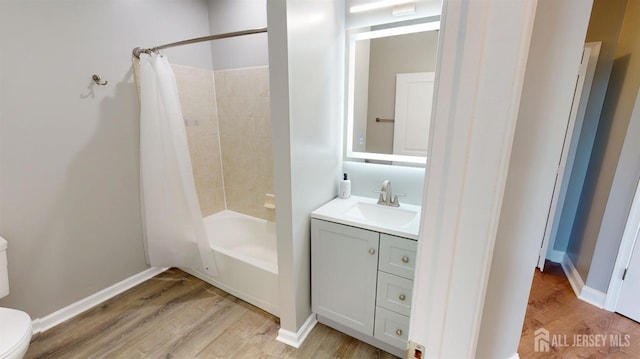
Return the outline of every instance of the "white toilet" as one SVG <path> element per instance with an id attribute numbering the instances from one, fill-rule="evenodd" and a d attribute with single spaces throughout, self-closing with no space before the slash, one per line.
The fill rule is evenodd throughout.
<path id="1" fill-rule="evenodd" d="M 23 358 L 29 346 L 32 334 L 31 319 L 27 313 L 12 309 L 0 307 L 0 359 L 19 359 Z M 7 247 L 7 243 L 5 239 L 0 236 L 0 298 L 9 294 L 8 276 L 6 251 Z"/>

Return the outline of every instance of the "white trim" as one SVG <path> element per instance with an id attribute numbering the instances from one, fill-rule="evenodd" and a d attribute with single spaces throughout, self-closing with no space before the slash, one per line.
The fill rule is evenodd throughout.
<path id="1" fill-rule="evenodd" d="M 583 280 L 569 257 L 565 253 L 561 262 L 562 268 L 577 298 L 581 300 L 597 307 L 603 309 L 607 295 L 599 291 L 585 285 Z"/>
<path id="2" fill-rule="evenodd" d="M 565 254 L 561 262 L 562 268 L 577 298 L 581 296 L 580 295 L 584 286 L 584 282 L 581 277 L 568 255 Z"/>
<path id="3" fill-rule="evenodd" d="M 74 317 L 89 309 L 149 279 L 167 270 L 168 268 L 152 267 L 123 280 L 111 286 L 89 296 L 84 298 L 42 318 L 37 318 L 32 321 L 32 330 L 33 334 L 42 333 L 61 323 Z"/>
<path id="4" fill-rule="evenodd" d="M 611 311 L 615 311 L 623 283 L 622 276 L 625 270 L 628 266 L 632 255 L 635 242 L 640 232 L 640 181 L 636 188 L 636 190 L 628 218 L 626 223 L 621 242 L 607 292 L 607 296 L 604 305 L 604 309 Z M 635 112 L 640 104 L 640 94 L 637 95 Z"/>
<path id="5" fill-rule="evenodd" d="M 585 285 L 582 290 L 580 295 L 578 298 L 584 301 L 601 309 L 603 309 L 607 297 L 606 293 L 601 292 Z"/>
<path id="6" fill-rule="evenodd" d="M 553 249 L 547 252 L 547 254 L 546 259 L 552 262 L 557 263 L 562 263 L 563 259 L 565 255 L 565 253 L 566 252 Z"/>
<path id="7" fill-rule="evenodd" d="M 304 342 L 308 335 L 318 322 L 315 313 L 312 313 L 298 331 L 297 333 L 281 328 L 278 333 L 276 340 L 283 343 L 298 349 Z"/>
<path id="8" fill-rule="evenodd" d="M 409 340 L 427 345 L 426 358 L 453 357 L 475 357 L 487 286 L 518 114 L 537 1 L 509 1 L 508 7 L 503 0 L 460 0 L 443 2 L 436 74 L 436 86 L 429 143 L 421 227 L 418 249 L 410 323 Z"/>
<path id="9" fill-rule="evenodd" d="M 518 359 L 520 358 L 518 353 L 516 353 L 514 354 L 507 359 Z"/>

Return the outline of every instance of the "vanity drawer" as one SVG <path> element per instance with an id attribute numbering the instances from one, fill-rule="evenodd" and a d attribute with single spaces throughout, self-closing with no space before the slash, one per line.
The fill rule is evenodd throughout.
<path id="1" fill-rule="evenodd" d="M 384 342 L 405 351 L 408 342 L 409 316 L 401 315 L 381 307 L 376 307 L 376 313 L 374 333 L 374 337 Z"/>
<path id="2" fill-rule="evenodd" d="M 409 316 L 410 312 L 412 295 L 413 281 L 411 280 L 383 272 L 378 272 L 377 293 L 377 305 L 403 315 Z"/>
<path id="3" fill-rule="evenodd" d="M 417 245 L 416 241 L 384 234 L 380 234 L 379 264 L 379 270 L 409 279 L 414 279 L 414 274 Z"/>

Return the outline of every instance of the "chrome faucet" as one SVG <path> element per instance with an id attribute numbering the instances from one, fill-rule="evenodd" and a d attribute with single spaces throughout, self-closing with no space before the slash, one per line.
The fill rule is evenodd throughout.
<path id="1" fill-rule="evenodd" d="M 374 191 L 379 194 L 379 198 L 377 204 L 387 206 L 396 207 L 400 207 L 398 196 L 405 196 L 405 194 L 397 194 L 393 197 L 392 191 L 391 184 L 390 180 L 384 180 L 380 191 Z"/>

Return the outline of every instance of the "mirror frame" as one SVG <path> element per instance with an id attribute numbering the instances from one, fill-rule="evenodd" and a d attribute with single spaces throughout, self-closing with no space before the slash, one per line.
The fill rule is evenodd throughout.
<path id="1" fill-rule="evenodd" d="M 352 33 L 349 37 L 348 60 L 347 68 L 348 72 L 347 107 L 346 105 L 347 112 L 346 116 L 347 120 L 345 156 L 346 159 L 352 159 L 388 161 L 422 165 L 426 165 L 426 157 L 388 154 L 353 151 L 354 106 L 355 90 L 355 45 L 358 40 L 363 40 L 422 32 L 440 30 L 440 21 L 435 21 L 403 26 L 393 27 L 369 31 Z"/>

